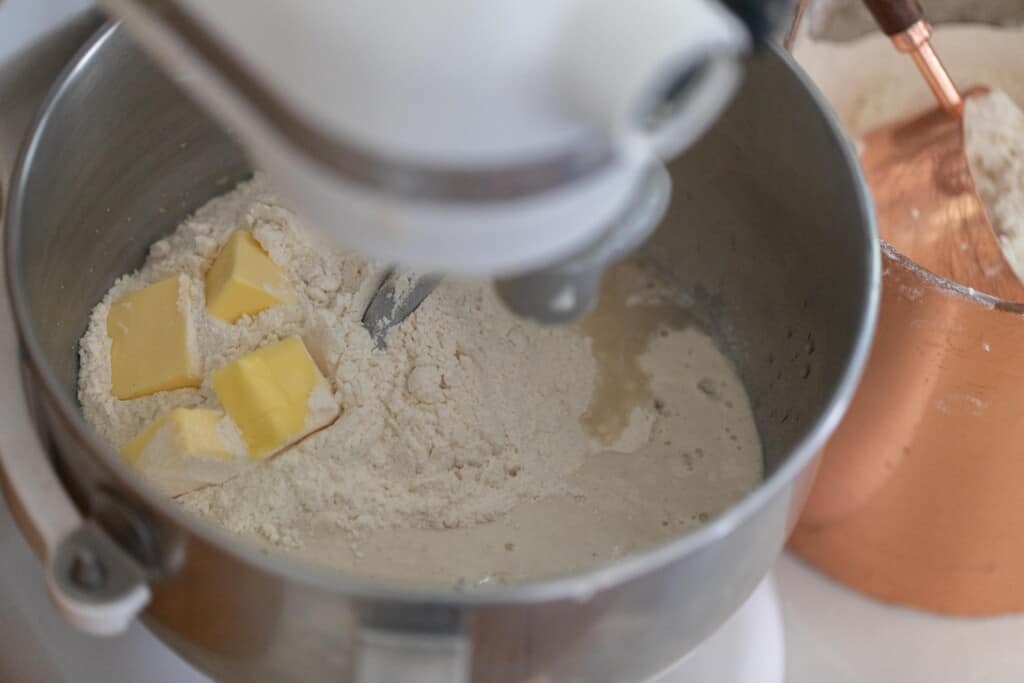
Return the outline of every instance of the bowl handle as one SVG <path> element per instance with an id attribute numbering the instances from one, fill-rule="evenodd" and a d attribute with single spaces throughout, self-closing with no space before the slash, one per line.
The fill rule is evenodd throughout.
<path id="1" fill-rule="evenodd" d="M 98 637 L 123 633 L 151 598 L 145 571 L 94 522 L 83 518 L 64 489 L 33 427 L 34 423 L 26 401 L 10 389 L 20 386 L 22 365 L 7 296 L 0 296 L 0 385 L 12 391 L 0 404 L 0 479 L 3 485 L 4 498 L 22 532 L 45 567 L 47 586 L 52 600 L 65 619 L 80 630 Z"/>

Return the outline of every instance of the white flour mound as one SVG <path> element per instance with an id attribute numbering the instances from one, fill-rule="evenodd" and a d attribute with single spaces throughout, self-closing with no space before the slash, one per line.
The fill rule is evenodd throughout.
<path id="1" fill-rule="evenodd" d="M 565 476 L 580 466 L 589 442 L 578 421 L 592 393 L 594 362 L 585 337 L 566 329 L 533 326 L 512 317 L 485 287 L 444 282 L 409 319 L 389 332 L 387 353 L 376 352 L 359 319 L 381 276 L 365 259 L 314 242 L 292 214 L 278 205 L 260 176 L 204 206 L 171 236 L 154 244 L 143 269 L 120 279 L 93 312 L 88 332 L 81 341 L 80 400 L 89 423 L 118 448 L 154 417 L 174 407 L 217 406 L 208 378 L 201 388 L 164 392 L 127 402 L 112 397 L 106 317 L 113 299 L 178 272 L 192 278 L 194 314 L 206 375 L 241 354 L 293 334 L 301 335 L 333 386 L 344 413 L 338 421 L 262 467 L 256 467 L 225 484 L 189 493 L 178 500 L 186 507 L 234 531 L 291 547 L 311 521 L 348 531 L 387 526 L 442 528 L 489 522 L 521 501 L 564 491 Z M 292 306 L 278 306 L 230 325 L 206 315 L 202 277 L 228 235 L 237 228 L 249 229 L 296 286 L 299 302 Z"/>
<path id="2" fill-rule="evenodd" d="M 984 96 L 967 98 L 964 114 L 965 147 L 973 181 L 1000 240 L 1006 258 L 1019 278 L 1024 280 L 1024 111 L 1003 91 L 993 91 Z"/>
<path id="3" fill-rule="evenodd" d="M 579 326 L 541 328 L 510 315 L 487 286 L 444 281 L 409 318 L 388 332 L 386 350 L 377 350 L 359 320 L 384 271 L 360 257 L 317 242 L 275 199 L 260 176 L 201 208 L 169 237 L 154 244 L 142 269 L 119 279 L 94 312 L 80 346 L 79 396 L 86 418 L 114 447 L 120 447 L 156 416 L 174 407 L 218 407 L 208 379 L 200 386 L 120 402 L 112 396 L 106 318 L 113 299 L 178 272 L 191 278 L 191 306 L 206 376 L 239 355 L 291 335 L 301 335 L 343 410 L 339 419 L 268 462 L 255 465 L 229 481 L 177 497 L 181 506 L 227 529 L 330 569 L 379 578 L 464 585 L 519 581 L 580 570 L 653 545 L 698 527 L 755 488 L 762 475 L 761 448 L 748 400 L 728 361 L 680 306 L 675 289 L 653 270 L 631 260 L 609 270 L 598 309 Z M 298 300 L 228 324 L 206 314 L 202 278 L 224 241 L 234 229 L 249 229 L 293 283 Z"/>

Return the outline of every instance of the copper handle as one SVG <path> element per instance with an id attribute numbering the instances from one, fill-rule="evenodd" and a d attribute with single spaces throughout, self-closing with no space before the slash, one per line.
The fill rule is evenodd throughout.
<path id="1" fill-rule="evenodd" d="M 909 54 L 941 107 L 951 116 L 959 117 L 963 108 L 963 100 L 955 84 L 930 43 L 932 31 L 917 0 L 864 0 L 865 4 L 874 17 L 881 30 L 890 38 L 898 50 Z"/>
<path id="2" fill-rule="evenodd" d="M 798 0 L 795 7 L 792 20 L 783 41 L 783 46 L 786 51 L 792 53 L 794 49 L 796 40 L 809 2 L 809 0 Z"/>

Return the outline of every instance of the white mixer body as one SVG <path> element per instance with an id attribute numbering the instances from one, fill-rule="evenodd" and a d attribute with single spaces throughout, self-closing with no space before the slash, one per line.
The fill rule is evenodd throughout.
<path id="1" fill-rule="evenodd" d="M 566 259 L 612 233 L 652 167 L 685 150 L 715 120 L 734 92 L 742 75 L 738 61 L 751 42 L 743 24 L 714 0 L 553 0 L 517 2 L 502 0 L 358 0 L 286 4 L 276 0 L 166 1 L 159 13 L 134 0 L 104 0 L 153 55 L 240 137 L 283 194 L 311 224 L 347 246 L 374 257 L 412 267 L 469 275 L 506 276 L 526 273 Z M 638 243 L 656 224 L 631 227 Z"/>

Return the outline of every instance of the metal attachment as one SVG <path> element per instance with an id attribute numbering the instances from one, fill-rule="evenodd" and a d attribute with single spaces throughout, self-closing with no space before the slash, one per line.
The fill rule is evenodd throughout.
<path id="1" fill-rule="evenodd" d="M 495 284 L 497 292 L 507 306 L 517 315 L 545 324 L 561 324 L 577 319 L 591 310 L 599 297 L 601 278 L 606 267 L 634 250 L 651 234 L 665 213 L 671 192 L 671 179 L 663 164 L 654 164 L 638 185 L 632 202 L 590 247 L 548 267 L 517 277 L 497 280 Z"/>
<path id="2" fill-rule="evenodd" d="M 381 349 L 386 346 L 386 333 L 414 312 L 422 302 L 434 289 L 440 281 L 441 277 L 436 275 L 417 275 L 409 272 L 393 271 L 388 273 L 365 310 L 362 321 L 375 343 L 376 348 Z"/>

